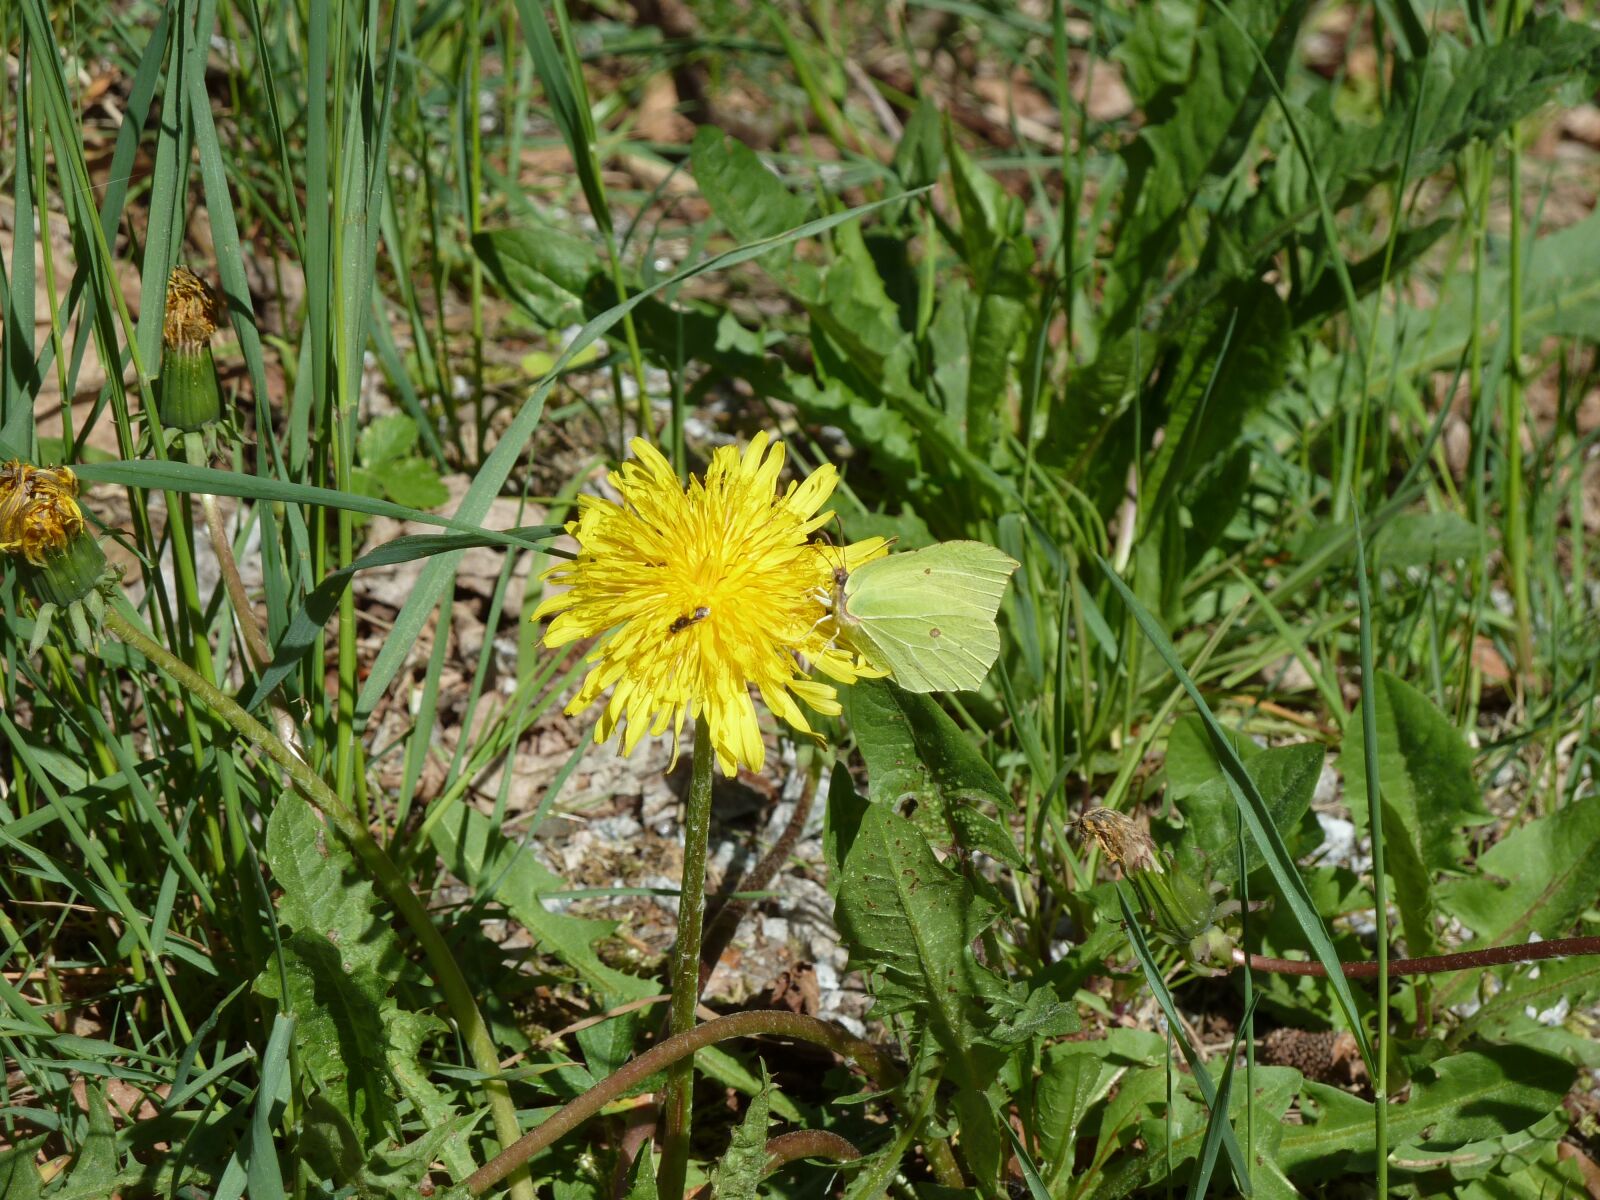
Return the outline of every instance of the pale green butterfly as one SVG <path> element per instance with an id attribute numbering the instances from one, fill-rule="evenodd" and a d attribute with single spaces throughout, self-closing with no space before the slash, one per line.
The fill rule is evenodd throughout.
<path id="1" fill-rule="evenodd" d="M 950 541 L 869 561 L 850 572 L 836 567 L 833 612 L 847 641 L 876 665 L 887 669 L 896 683 L 911 692 L 977 690 L 999 655 L 1000 641 L 995 619 L 1008 580 L 1019 564 L 998 549 L 977 541 Z"/>

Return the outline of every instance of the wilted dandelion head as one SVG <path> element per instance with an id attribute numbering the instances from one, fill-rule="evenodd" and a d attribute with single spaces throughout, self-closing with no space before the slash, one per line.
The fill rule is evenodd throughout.
<path id="1" fill-rule="evenodd" d="M 1080 838 L 1092 838 L 1110 859 L 1129 873 L 1144 871 L 1162 872 L 1160 861 L 1154 844 L 1148 834 L 1135 822 L 1124 814 L 1104 807 L 1087 810 L 1077 820 L 1076 825 Z"/>
<path id="2" fill-rule="evenodd" d="M 69 468 L 41 468 L 13 461 L 0 465 L 0 552 L 20 554 L 31 564 L 42 567 L 50 557 L 66 550 L 72 540 L 84 531 L 85 522 L 76 500 L 79 490 L 77 478 Z"/>
<path id="3" fill-rule="evenodd" d="M 162 338 L 167 346 L 193 351 L 209 343 L 223 314 L 221 302 L 211 287 L 186 266 L 177 266 L 172 271 L 168 280 Z"/>
<path id="4" fill-rule="evenodd" d="M 830 464 L 779 491 L 784 451 L 759 433 L 742 452 L 730 446 L 717 449 L 703 479 L 693 478 L 685 489 L 667 459 L 641 439 L 631 443 L 635 457 L 609 476 L 622 502 L 582 495 L 577 519 L 566 527 L 581 544 L 577 559 L 547 571 L 545 579 L 567 588 L 543 601 L 533 618 L 553 617 L 543 637 L 548 647 L 610 632 L 589 657 L 590 670 L 567 712 L 580 712 L 610 690 L 595 733 L 601 742 L 621 729 L 621 751 L 629 754 L 643 735 L 673 731 L 675 748 L 686 716 L 706 721 L 719 766 L 730 776 L 742 765 L 759 770 L 765 754 L 751 689 L 771 711 L 805 735 L 812 732 L 797 699 L 824 715 L 840 712 L 834 687 L 809 677 L 814 669 L 843 682 L 879 673 L 836 645 L 826 599 L 836 564 L 852 567 L 886 552 L 880 537 L 842 548 L 822 548 L 808 539 L 833 516 L 820 510 L 836 486 L 837 472 Z"/>

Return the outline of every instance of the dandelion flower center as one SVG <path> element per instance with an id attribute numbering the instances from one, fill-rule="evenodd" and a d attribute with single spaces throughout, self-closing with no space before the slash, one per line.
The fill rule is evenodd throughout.
<path id="1" fill-rule="evenodd" d="M 880 538 L 837 549 L 816 545 L 809 537 L 834 516 L 821 510 L 837 482 L 837 470 L 827 465 L 779 492 L 784 450 L 759 433 L 742 453 L 731 447 L 718 448 L 703 478 L 682 486 L 668 461 L 641 439 L 633 442 L 634 457 L 609 477 L 622 502 L 580 496 L 579 518 L 567 526 L 581 546 L 576 560 L 549 570 L 545 579 L 568 587 L 542 602 L 534 618 L 554 616 L 543 637 L 549 647 L 608 633 L 589 657 L 590 670 L 567 712 L 581 712 L 611 690 L 598 721 L 597 741 L 620 731 L 622 751 L 629 754 L 646 732 L 658 736 L 671 728 L 676 746 L 686 716 L 707 721 L 720 768 L 731 776 L 740 765 L 759 770 L 765 753 L 751 690 L 773 712 L 802 733 L 814 736 L 797 699 L 822 714 L 839 712 L 835 688 L 810 677 L 812 668 L 845 682 L 878 672 L 835 644 L 831 616 L 824 602 L 841 559 L 849 568 L 885 552 Z"/>

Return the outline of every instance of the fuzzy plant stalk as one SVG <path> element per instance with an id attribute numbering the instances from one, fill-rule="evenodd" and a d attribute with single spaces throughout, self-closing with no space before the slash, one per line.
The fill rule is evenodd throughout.
<path id="1" fill-rule="evenodd" d="M 705 904 L 705 877 L 711 806 L 714 757 L 708 720 L 696 721 L 692 762 L 692 778 L 686 805 L 684 854 L 680 891 L 677 935 L 671 966 L 670 1035 L 679 1036 L 693 1030 L 700 989 L 700 966 Z M 665 1138 L 658 1176 L 658 1192 L 661 1200 L 682 1200 L 686 1177 L 691 1123 L 694 1056 L 690 1053 L 670 1067 L 664 1096 Z"/>
<path id="2" fill-rule="evenodd" d="M 448 945 L 408 882 L 359 818 L 310 767 L 268 729 L 222 691 L 148 635 L 134 620 L 112 605 L 105 612 L 105 629 L 141 654 L 225 724 L 282 768 L 304 800 L 315 806 L 346 841 L 385 897 L 399 912 L 424 951 L 446 1003 L 463 1034 L 475 1067 L 487 1077 L 485 1085 L 496 1135 L 505 1146 L 514 1145 L 521 1133 L 507 1084 L 499 1078 L 499 1055 L 470 988 Z M 515 1200 L 534 1200 L 532 1184 L 524 1176 L 512 1184 Z"/>

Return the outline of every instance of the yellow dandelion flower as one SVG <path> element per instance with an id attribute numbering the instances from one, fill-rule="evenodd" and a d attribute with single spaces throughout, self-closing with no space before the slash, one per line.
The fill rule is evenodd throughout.
<path id="1" fill-rule="evenodd" d="M 808 540 L 834 516 L 821 509 L 837 483 L 837 470 L 829 464 L 778 491 L 785 451 L 759 433 L 741 453 L 733 447 L 718 448 L 704 476 L 683 487 L 667 459 L 641 439 L 631 443 L 635 457 L 609 476 L 622 501 L 580 496 L 578 519 L 566 525 L 581 545 L 577 559 L 550 569 L 544 578 L 567 588 L 542 602 L 533 618 L 553 617 L 542 639 L 550 648 L 609 632 L 589 657 L 590 670 L 566 712 L 575 715 L 611 691 L 598 720 L 596 739 L 603 742 L 619 730 L 624 755 L 645 735 L 673 731 L 675 752 L 686 716 L 706 720 L 719 767 L 732 776 L 740 765 L 759 770 L 765 752 L 752 696 L 754 688 L 768 709 L 805 735 L 813 733 L 796 699 L 827 716 L 841 711 L 832 685 L 810 678 L 813 669 L 841 682 L 883 674 L 838 644 L 827 602 L 841 555 L 848 569 L 886 553 L 885 540 L 875 538 L 837 549 Z"/>
<path id="2" fill-rule="evenodd" d="M 76 500 L 79 490 L 77 478 L 69 468 L 41 468 L 14 461 L 0 465 L 0 552 L 19 553 L 33 566 L 44 567 L 49 556 L 61 554 L 85 528 L 85 522 Z"/>

